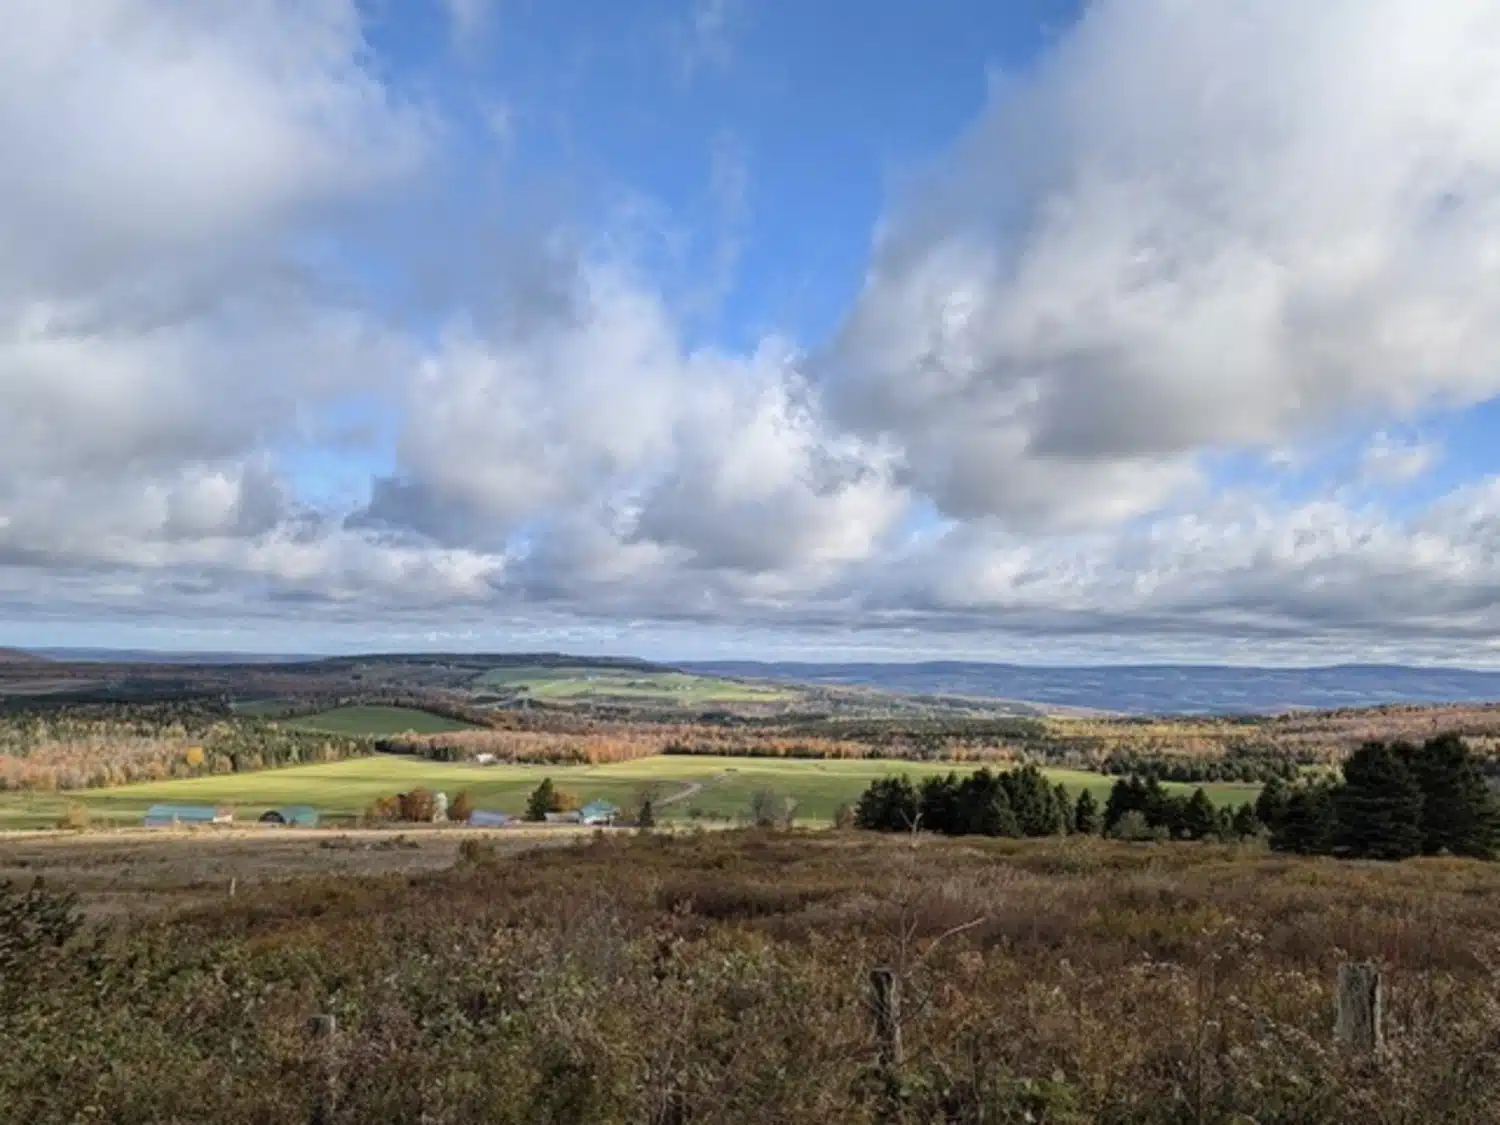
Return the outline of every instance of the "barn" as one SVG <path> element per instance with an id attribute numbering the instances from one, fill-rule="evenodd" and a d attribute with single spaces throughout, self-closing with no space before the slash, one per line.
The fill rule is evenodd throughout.
<path id="1" fill-rule="evenodd" d="M 473 827 L 504 827 L 513 823 L 518 818 L 503 812 L 487 810 L 475 810 L 471 815 L 467 823 Z"/>
<path id="2" fill-rule="evenodd" d="M 148 827 L 168 827 L 188 825 L 224 825 L 233 823 L 233 810 L 219 806 L 172 804 L 154 804 L 148 808 L 143 819 L 144 825 Z"/>
<path id="3" fill-rule="evenodd" d="M 301 827 L 317 827 L 320 819 L 318 810 L 310 806 L 302 805 L 292 805 L 269 810 L 262 814 L 258 821 L 265 824 Z"/>
<path id="4" fill-rule="evenodd" d="M 614 823 L 619 814 L 619 808 L 608 801 L 596 800 L 583 806 L 580 812 L 580 817 L 583 824 L 593 826 L 608 826 Z"/>

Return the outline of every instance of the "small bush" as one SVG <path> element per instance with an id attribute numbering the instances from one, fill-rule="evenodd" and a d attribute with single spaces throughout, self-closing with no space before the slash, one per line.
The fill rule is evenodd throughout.
<path id="1" fill-rule="evenodd" d="M 91 816 L 89 809 L 83 805 L 75 803 L 68 806 L 67 810 L 60 816 L 56 824 L 59 829 L 84 831 L 90 826 Z"/>
<path id="2" fill-rule="evenodd" d="M 459 865 L 480 866 L 493 862 L 497 857 L 497 849 L 492 841 L 471 838 L 461 841 L 458 851 Z"/>
<path id="3" fill-rule="evenodd" d="M 474 801 L 466 789 L 456 794 L 448 808 L 448 819 L 453 822 L 460 823 L 468 823 L 474 813 Z"/>
<path id="4" fill-rule="evenodd" d="M 838 806 L 835 810 L 832 823 L 834 828 L 838 830 L 854 829 L 856 820 L 854 808 L 846 802 Z"/>
<path id="5" fill-rule="evenodd" d="M 1117 840 L 1138 842 L 1156 840 L 1160 833 L 1150 825 L 1144 813 L 1133 809 L 1124 813 L 1118 820 L 1110 831 L 1109 835 Z"/>
<path id="6" fill-rule="evenodd" d="M 437 809 L 436 795 L 431 791 L 423 789 L 417 789 L 401 794 L 399 798 L 399 818 L 404 821 L 416 823 L 430 823 L 435 820 Z"/>

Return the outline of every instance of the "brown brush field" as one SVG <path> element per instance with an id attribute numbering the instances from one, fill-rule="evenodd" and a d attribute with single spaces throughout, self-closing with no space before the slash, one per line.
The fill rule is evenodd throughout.
<path id="1" fill-rule="evenodd" d="M 1212 845 L 957 840 L 752 830 L 648 837 L 591 834 L 543 851 L 434 832 L 414 848 L 344 852 L 321 837 L 225 838 L 211 854 L 196 839 L 21 841 L 7 868 L 82 889 L 94 904 L 123 861 L 102 917 L 61 952 L 36 951 L 0 977 L 0 1122 L 705 1122 L 1327 1123 L 1495 1122 L 1500 1107 L 1500 868 L 1446 859 L 1387 865 L 1296 859 Z M 1378 1061 L 1343 1055 L 1332 1043 L 1333 990 L 1339 964 L 1364 958 L 1380 964 L 1388 987 L 1387 1050 Z M 893 1076 L 878 1071 L 867 989 L 872 967 L 892 966 L 902 986 L 904 1061 Z M 337 1016 L 336 1036 L 315 1046 L 304 1031 L 314 1012 Z M 233 870 L 244 879 L 234 899 L 218 888 Z"/>

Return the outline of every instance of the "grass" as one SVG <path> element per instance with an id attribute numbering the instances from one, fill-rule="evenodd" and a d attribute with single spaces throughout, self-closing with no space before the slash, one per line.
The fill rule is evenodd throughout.
<path id="1" fill-rule="evenodd" d="M 288 720 L 285 725 L 311 731 L 350 736 L 392 736 L 410 732 L 418 734 L 436 734 L 475 729 L 473 724 L 412 708 L 376 705 L 350 705 Z"/>
<path id="2" fill-rule="evenodd" d="M 524 667 L 495 669 L 476 679 L 475 686 L 521 693 L 555 703 L 605 699 L 695 707 L 723 703 L 776 703 L 798 698 L 798 692 L 786 688 L 676 672 L 648 672 L 631 669 Z"/>
<path id="3" fill-rule="evenodd" d="M 233 805 L 240 820 L 253 819 L 266 809 L 292 803 L 315 805 L 327 817 L 357 817 L 375 797 L 420 787 L 455 793 L 467 789 L 478 807 L 522 813 L 528 793 L 545 776 L 586 800 L 599 798 L 627 806 L 649 785 L 663 798 L 694 784 L 703 787 L 686 798 L 660 807 L 659 816 L 733 818 L 746 814 L 753 794 L 764 789 L 796 800 L 798 821 L 825 826 L 841 803 L 852 803 L 875 778 L 904 773 L 916 779 L 971 766 L 882 760 L 831 761 L 683 756 L 659 756 L 597 766 L 474 765 L 437 763 L 415 758 L 382 755 L 249 773 L 146 783 L 72 793 L 0 793 L 0 828 L 48 827 L 73 803 L 85 806 L 97 823 L 136 824 L 149 804 L 161 801 Z M 1048 776 L 1076 793 L 1087 788 L 1103 800 L 1114 779 L 1081 771 L 1047 770 Z M 1204 786 L 1212 799 L 1222 804 L 1252 800 L 1259 787 L 1243 785 Z M 1167 786 L 1181 792 L 1192 786 Z"/>

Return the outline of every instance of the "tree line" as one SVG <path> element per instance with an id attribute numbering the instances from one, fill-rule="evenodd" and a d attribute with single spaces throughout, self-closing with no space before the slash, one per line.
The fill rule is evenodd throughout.
<path id="1" fill-rule="evenodd" d="M 1491 859 L 1500 851 L 1500 802 L 1462 737 L 1448 734 L 1420 744 L 1368 742 L 1346 759 L 1339 780 L 1328 777 L 1292 784 L 1273 776 L 1255 802 L 1219 808 L 1201 787 L 1189 795 L 1169 792 L 1155 776 L 1117 779 L 1102 810 L 1087 789 L 1074 800 L 1063 786 L 1050 784 L 1034 764 L 999 773 L 985 768 L 962 778 L 954 772 L 914 785 L 906 775 L 876 780 L 863 792 L 853 814 L 856 827 L 880 831 L 929 831 L 947 835 L 1033 837 L 1100 832 L 1120 839 L 1233 840 L 1264 836 L 1276 851 L 1391 860 L 1442 854 Z"/>
<path id="2" fill-rule="evenodd" d="M 1500 847 L 1500 804 L 1466 743 L 1458 735 L 1446 734 L 1428 740 L 1419 746 L 1408 742 L 1367 742 L 1344 762 L 1340 780 L 1324 779 L 1290 787 L 1276 780 L 1267 784 L 1257 802 L 1257 814 L 1269 830 L 1272 847 L 1282 851 L 1391 860 L 1442 854 L 1492 859 Z"/>

